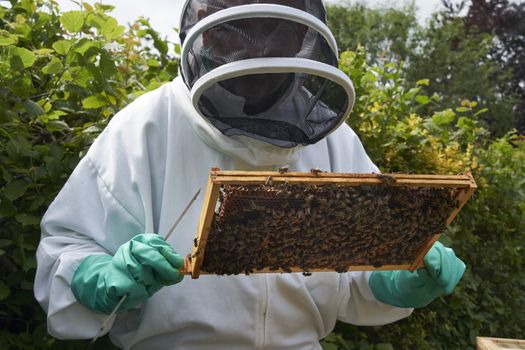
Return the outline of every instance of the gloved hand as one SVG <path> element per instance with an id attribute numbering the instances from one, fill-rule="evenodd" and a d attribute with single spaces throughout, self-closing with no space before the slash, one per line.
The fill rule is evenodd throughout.
<path id="1" fill-rule="evenodd" d="M 371 275 L 369 281 L 369 285 L 376 299 L 383 303 L 399 307 L 408 308 L 416 308 L 423 307 L 439 296 L 452 293 L 455 287 L 460 280 L 465 270 L 465 264 L 457 257 L 451 248 L 447 248 L 437 241 L 424 258 L 424 263 L 425 267 L 412 272 L 406 270 L 388 271 L 374 271 Z"/>
<path id="2" fill-rule="evenodd" d="M 119 302 L 122 296 L 128 295 L 121 308 L 128 309 L 141 304 L 164 286 L 170 285 L 180 282 L 184 277 L 179 271 L 184 265 L 184 259 L 172 249 L 170 245 L 161 237 L 155 234 L 140 234 L 121 246 L 113 257 L 104 255 L 89 256 L 83 260 L 75 272 L 71 284 L 71 289 L 78 302 L 91 309 L 108 315 Z"/>

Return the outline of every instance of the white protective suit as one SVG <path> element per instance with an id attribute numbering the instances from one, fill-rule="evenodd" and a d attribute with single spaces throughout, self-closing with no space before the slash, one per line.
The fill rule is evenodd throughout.
<path id="1" fill-rule="evenodd" d="M 76 302 L 70 288 L 70 282 L 77 267 L 85 257 L 95 254 L 114 254 L 121 245 L 140 233 L 166 234 L 198 188 L 204 189 L 210 168 L 254 170 L 274 170 L 283 165 L 290 165 L 290 171 L 308 171 L 314 167 L 333 172 L 379 172 L 366 154 L 356 134 L 345 124 L 316 144 L 300 148 L 282 149 L 243 137 L 226 137 L 208 124 L 192 107 L 188 89 L 179 78 L 141 97 L 117 114 L 84 157 L 48 210 L 42 222 L 42 239 L 37 253 L 38 265 L 34 294 L 48 315 L 48 330 L 53 336 L 65 339 L 94 337 L 107 316 L 93 312 Z M 151 349 L 320 349 L 319 340 L 331 332 L 337 320 L 357 325 L 380 325 L 396 321 L 409 315 L 413 309 L 400 309 L 376 301 L 368 287 L 368 272 L 299 274 L 259 274 L 232 276 L 202 276 L 196 280 L 186 277 L 181 283 L 162 289 L 138 309 L 119 313 L 109 334 L 114 343 L 124 348 Z M 182 256 L 191 251 L 203 196 L 202 192 L 168 241 Z"/>

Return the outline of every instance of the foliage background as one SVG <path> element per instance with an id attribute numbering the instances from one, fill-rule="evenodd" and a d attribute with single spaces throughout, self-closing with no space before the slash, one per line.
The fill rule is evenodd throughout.
<path id="1" fill-rule="evenodd" d="M 359 134 L 372 159 L 385 171 L 451 174 L 471 171 L 478 182 L 478 191 L 443 237 L 444 243 L 453 247 L 468 267 L 465 277 L 452 295 L 441 298 L 402 321 L 382 327 L 358 327 L 341 324 L 321 343 L 325 349 L 475 349 L 475 336 L 521 338 L 525 326 L 525 277 L 525 144 L 516 137 L 522 111 L 516 71 L 520 67 L 520 41 L 512 48 L 520 33 L 514 26 L 510 34 L 502 24 L 498 29 L 475 26 L 488 12 L 472 13 L 472 7 L 480 1 L 471 1 L 469 14 L 460 16 L 459 9 L 450 6 L 424 27 L 418 26 L 413 8 L 409 5 L 404 9 L 372 9 L 348 2 L 328 7 L 329 21 L 342 49 L 340 68 L 354 80 L 358 100 L 348 122 Z M 174 78 L 178 71 L 177 46 L 166 41 L 142 18 L 126 29 L 110 16 L 111 7 L 99 4 L 61 14 L 53 0 L 10 0 L 10 8 L 0 6 L 0 342 L 2 349 L 76 349 L 86 344 L 81 341 L 59 341 L 47 335 L 44 314 L 34 299 L 32 290 L 36 264 L 34 255 L 39 239 L 39 223 L 41 216 L 93 140 L 116 112 L 136 97 Z M 483 1 L 487 6 L 495 2 L 501 14 L 510 18 L 522 18 L 523 8 L 504 1 Z M 106 338 L 96 348 L 113 348 Z M 502 60 L 503 52 L 517 59 Z"/>

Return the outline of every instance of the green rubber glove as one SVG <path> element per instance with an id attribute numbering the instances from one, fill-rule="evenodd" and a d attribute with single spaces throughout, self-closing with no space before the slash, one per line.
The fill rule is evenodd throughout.
<path id="1" fill-rule="evenodd" d="M 184 264 L 184 259 L 172 249 L 170 245 L 161 237 L 156 234 L 140 234 L 121 246 L 113 257 L 104 255 L 89 256 L 83 260 L 75 272 L 71 284 L 71 288 L 75 297 L 79 303 L 91 309 L 109 315 L 124 295 L 128 296 L 120 308 L 129 309 L 141 304 L 164 286 L 171 285 L 179 282 L 184 278 L 180 271 Z"/>
<path id="2" fill-rule="evenodd" d="M 460 280 L 465 270 L 465 264 L 457 257 L 451 248 L 447 248 L 437 241 L 424 258 L 424 262 L 425 268 L 419 269 L 413 272 L 405 270 L 387 271 L 374 271 L 371 275 L 369 281 L 369 285 L 376 299 L 383 303 L 399 307 L 408 308 L 416 308 L 423 307 L 439 296 L 452 293 L 455 287 Z"/>

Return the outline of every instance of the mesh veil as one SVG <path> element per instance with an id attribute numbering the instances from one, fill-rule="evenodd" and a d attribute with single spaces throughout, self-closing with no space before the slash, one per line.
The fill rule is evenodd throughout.
<path id="1" fill-rule="evenodd" d="M 348 89 L 324 76 L 295 70 L 274 72 L 268 70 L 263 66 L 219 79 L 211 78 L 221 67 L 240 66 L 235 63 L 259 60 L 266 63 L 268 59 L 290 58 L 318 62 L 320 66 L 337 67 L 337 55 L 335 46 L 327 38 L 328 29 L 320 33 L 318 21 L 324 28 L 326 14 L 321 0 L 189 0 L 183 10 L 180 35 L 183 46 L 182 64 L 184 81 L 191 90 L 201 80 L 213 80 L 199 97 L 196 107 L 205 118 L 224 134 L 228 136 L 240 135 L 255 138 L 280 147 L 291 147 L 316 143 L 339 125 L 353 100 L 353 96 L 348 97 Z M 272 8 L 276 13 L 262 15 L 257 12 L 255 4 L 266 4 L 265 8 Z M 306 19 L 290 17 L 290 11 L 297 15 L 303 13 Z M 246 11 L 239 15 L 228 17 L 240 8 Z"/>
<path id="2" fill-rule="evenodd" d="M 250 1 L 242 0 L 189 0 L 183 9 L 183 13 L 181 19 L 180 30 L 179 34 L 182 45 L 190 29 L 200 20 L 211 14 L 226 8 L 248 4 L 260 3 L 277 4 L 281 4 L 285 3 L 284 1 L 274 0 L 254 0 Z M 308 1 L 300 0 L 298 1 L 287 2 L 292 6 L 301 10 L 303 10 L 313 15 L 322 21 L 326 23 L 326 12 L 321 0 L 314 0 Z"/>

